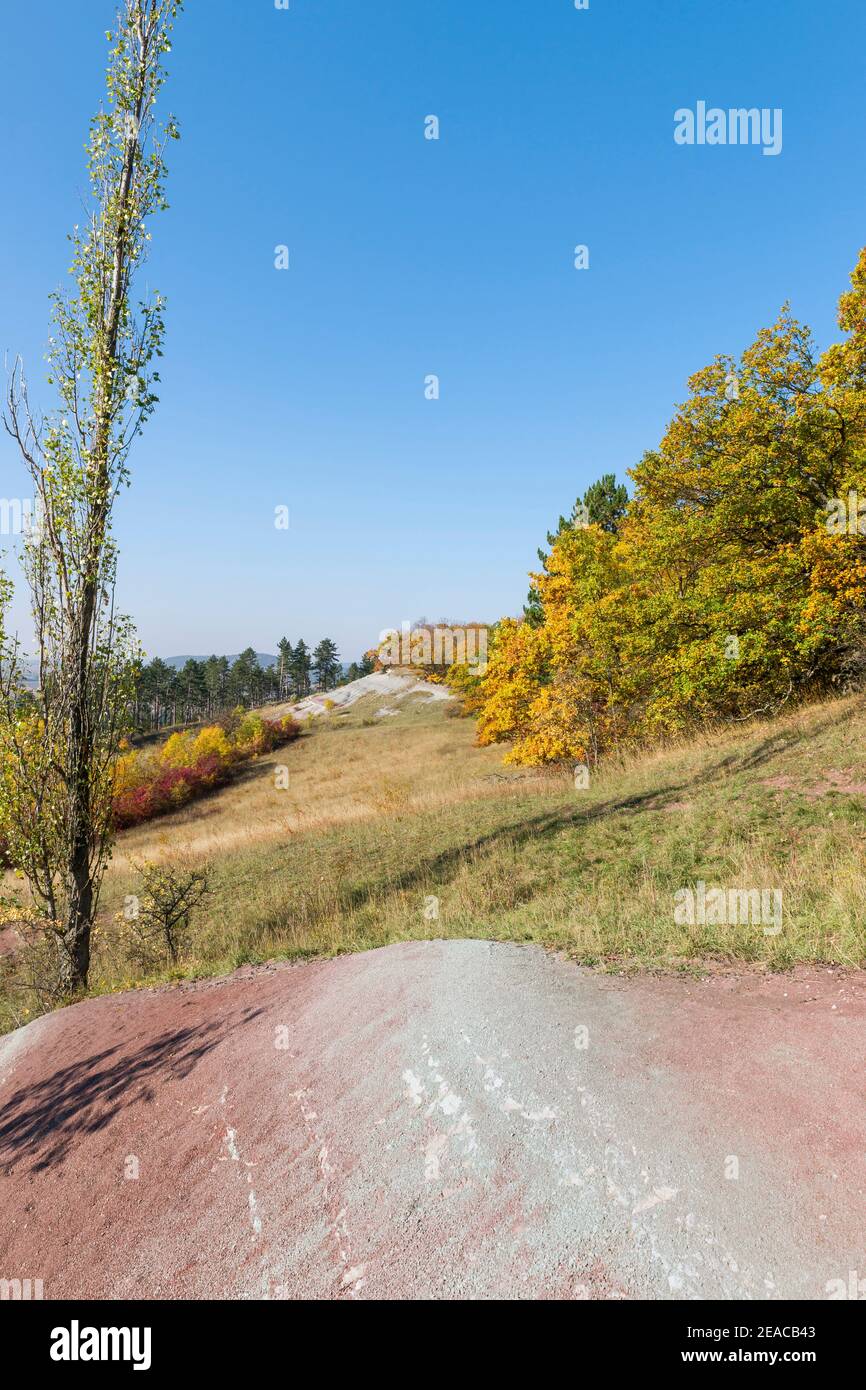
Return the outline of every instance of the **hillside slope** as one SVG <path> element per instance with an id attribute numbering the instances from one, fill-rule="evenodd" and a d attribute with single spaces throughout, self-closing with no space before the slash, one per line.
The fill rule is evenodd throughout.
<path id="1" fill-rule="evenodd" d="M 216 894 L 196 936 L 190 969 L 214 972 L 253 960 L 360 949 L 412 937 L 474 936 L 555 945 L 582 962 L 622 966 L 664 966 L 736 960 L 782 967 L 798 961 L 830 961 L 856 967 L 866 959 L 866 699 L 847 698 L 610 763 L 581 790 L 570 774 L 504 768 L 500 750 L 475 748 L 473 723 L 423 691 L 402 689 L 390 694 L 374 691 L 311 722 L 297 744 L 261 759 L 239 782 L 182 813 L 122 836 L 108 883 L 107 906 L 116 909 L 135 881 L 130 866 L 146 858 L 189 856 L 213 863 Z M 771 922 L 677 922 L 677 895 L 700 884 L 781 895 L 781 931 Z M 96 975 L 108 985 L 130 978 L 109 929 Z M 288 769 L 287 789 L 274 786 L 277 767 Z"/>
<path id="2" fill-rule="evenodd" d="M 130 959 L 127 931 L 115 919 L 137 884 L 136 866 L 147 860 L 209 862 L 215 891 L 195 925 L 188 954 L 173 976 L 221 974 L 241 964 L 358 950 L 412 938 L 465 936 L 553 945 L 580 962 L 616 969 L 651 967 L 702 969 L 733 962 L 783 968 L 799 961 L 863 965 L 866 955 L 866 699 L 853 696 L 610 763 L 579 790 L 571 774 L 505 768 L 498 748 L 475 748 L 473 723 L 435 688 L 410 681 L 389 689 L 363 689 L 355 699 L 306 719 L 302 739 L 251 764 L 232 785 L 176 814 L 120 835 L 107 880 L 91 984 L 97 990 L 123 988 L 145 977 Z M 771 921 L 698 921 L 678 921 L 678 897 L 702 884 L 765 895 L 773 911 L 780 892 L 779 931 Z M 26 1021 L 23 1001 L 5 998 L 0 1022 L 7 1027 Z"/>
<path id="3" fill-rule="evenodd" d="M 450 703 L 406 686 L 371 690 L 310 720 L 302 740 L 263 758 L 212 799 L 120 837 L 93 969 L 95 989 L 124 991 L 51 1013 L 0 1040 L 0 1259 L 7 1271 L 38 1271 L 47 1297 L 260 1298 L 822 1298 L 847 1296 L 849 1271 L 862 1267 L 866 1134 L 862 1104 L 866 995 L 864 946 L 866 701 L 853 697 L 611 764 L 583 789 L 569 776 L 503 769 L 498 750 L 474 748 L 472 724 Z M 217 889 L 176 975 L 229 976 L 133 991 L 124 927 L 111 916 L 135 885 L 134 864 L 150 859 L 210 861 Z M 699 882 L 783 891 L 781 930 L 768 935 L 763 923 L 678 923 L 675 895 Z M 248 966 L 269 958 L 331 955 L 342 958 Z M 677 967 L 660 978 L 642 967 Z"/>

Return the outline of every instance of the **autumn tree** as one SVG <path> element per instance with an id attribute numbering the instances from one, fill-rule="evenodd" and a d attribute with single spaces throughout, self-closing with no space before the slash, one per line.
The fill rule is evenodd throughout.
<path id="1" fill-rule="evenodd" d="M 498 624 L 480 694 L 479 736 L 482 742 L 508 742 L 515 762 L 593 761 L 615 744 L 642 741 L 703 724 L 775 713 L 788 701 L 840 688 L 866 674 L 866 459 L 866 251 L 862 252 L 838 311 L 845 339 L 819 355 L 808 330 L 784 307 L 775 323 L 761 331 L 739 359 L 721 355 L 689 379 L 689 396 L 676 412 L 657 449 L 647 453 L 631 473 L 636 489 L 625 510 L 611 477 L 586 493 L 585 515 L 561 521 L 533 583 L 534 606 L 524 621 Z"/>
<path id="2" fill-rule="evenodd" d="M 32 600 L 39 688 L 34 718 L 20 720 L 16 696 L 21 679 L 21 652 L 15 643 L 5 645 L 4 658 L 5 695 L 0 721 L 0 754 L 4 768 L 2 816 L 11 856 L 27 876 L 34 900 L 55 948 L 59 985 L 67 995 L 87 985 L 92 927 L 112 836 L 111 799 L 112 769 L 132 696 L 133 633 L 114 608 L 116 557 L 111 517 L 118 489 L 129 481 L 129 449 L 157 404 L 158 373 L 152 369 L 163 342 L 163 300 L 157 295 L 136 306 L 133 296 L 136 274 L 145 258 L 152 216 L 165 207 L 165 145 L 178 134 L 172 120 L 158 131 L 154 118 L 179 0 L 123 0 L 110 41 L 106 102 L 91 124 L 88 151 L 91 200 L 85 221 L 71 233 L 73 289 L 53 296 L 53 332 L 49 342 L 49 383 L 57 389 L 59 408 L 43 418 L 32 409 L 22 366 L 17 362 L 9 380 L 5 423 L 32 478 L 38 502 L 38 522 L 24 540 L 23 565 Z"/>
<path id="3" fill-rule="evenodd" d="M 577 499 L 568 518 L 560 515 L 556 531 L 547 533 L 547 544 L 551 548 L 564 533 L 581 529 L 590 524 L 596 524 L 609 533 L 616 533 L 627 512 L 628 502 L 628 492 L 624 484 L 617 484 L 615 474 L 605 474 L 585 491 L 582 498 Z M 523 612 L 525 620 L 533 627 L 540 627 L 544 620 L 544 612 L 537 584 L 533 583 L 529 590 Z M 547 566 L 548 553 L 539 548 L 537 554 L 543 568 Z"/>
<path id="4" fill-rule="evenodd" d="M 149 966 L 154 963 L 153 956 L 163 951 L 170 965 L 176 965 L 188 939 L 193 914 L 212 891 L 209 867 L 197 868 L 182 864 L 171 865 L 147 863 L 140 867 L 140 885 L 136 894 L 132 896 L 134 911 L 129 915 L 118 918 L 131 931 L 135 945 L 134 954 L 140 963 Z"/>

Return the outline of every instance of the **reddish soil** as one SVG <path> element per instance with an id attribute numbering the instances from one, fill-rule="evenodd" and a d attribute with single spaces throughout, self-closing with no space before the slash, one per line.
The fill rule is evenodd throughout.
<path id="1" fill-rule="evenodd" d="M 827 1298 L 833 1280 L 866 1273 L 866 984 L 861 976 L 817 968 L 784 976 L 716 975 L 706 980 L 600 977 L 534 949 L 475 942 L 422 942 L 322 963 L 241 971 L 224 981 L 96 999 L 49 1016 L 0 1042 L 0 1278 L 42 1278 L 47 1298 L 496 1298 Z"/>

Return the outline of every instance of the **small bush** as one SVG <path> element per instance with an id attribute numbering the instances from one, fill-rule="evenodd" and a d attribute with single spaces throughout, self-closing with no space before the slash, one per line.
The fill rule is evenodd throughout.
<path id="1" fill-rule="evenodd" d="M 209 871 L 196 869 L 147 863 L 140 870 L 141 883 L 139 893 L 130 897 L 128 909 L 118 917 L 119 922 L 126 925 L 132 934 L 132 955 L 136 962 L 150 968 L 162 954 L 175 966 L 186 944 L 193 912 L 210 892 Z"/>
<path id="2" fill-rule="evenodd" d="M 194 762 L 194 736 L 188 732 L 176 732 L 171 735 L 163 746 L 159 754 L 160 761 L 165 765 L 171 768 L 182 768 L 187 767 Z"/>
<path id="3" fill-rule="evenodd" d="M 245 716 L 238 727 L 235 737 L 235 741 L 238 748 L 259 751 L 263 740 L 265 723 L 260 715 L 250 713 Z"/>
<path id="4" fill-rule="evenodd" d="M 196 764 L 205 758 L 215 756 L 220 759 L 227 760 L 232 756 L 232 746 L 226 731 L 218 725 L 214 725 L 203 728 L 196 737 L 192 747 L 193 760 Z"/>
<path id="5" fill-rule="evenodd" d="M 114 771 L 114 790 L 116 795 L 133 790 L 142 784 L 145 779 L 143 761 L 137 753 L 123 753 L 117 760 Z"/>

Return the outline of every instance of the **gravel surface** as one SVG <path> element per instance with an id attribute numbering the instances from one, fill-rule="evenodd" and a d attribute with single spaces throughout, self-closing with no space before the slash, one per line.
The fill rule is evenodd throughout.
<path id="1" fill-rule="evenodd" d="M 314 964 L 246 969 L 223 981 L 95 999 L 39 1020 L 0 1043 L 0 1278 L 42 1278 L 46 1297 L 247 1298 L 827 1298 L 831 1281 L 866 1275 L 866 986 L 861 975 L 812 968 L 783 976 L 721 974 L 705 979 L 598 976 L 533 947 L 429 940 Z"/>

